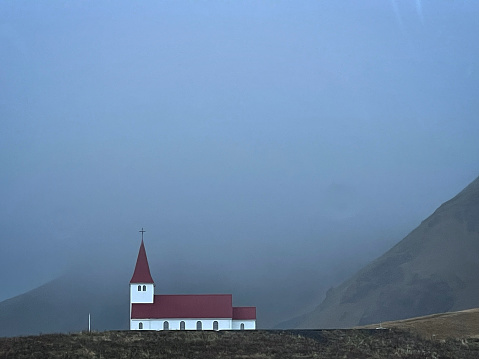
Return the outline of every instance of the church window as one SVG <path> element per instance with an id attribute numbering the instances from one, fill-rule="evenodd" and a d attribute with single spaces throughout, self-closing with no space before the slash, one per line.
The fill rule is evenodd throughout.
<path id="1" fill-rule="evenodd" d="M 141 285 L 138 285 L 138 291 L 141 291 Z"/>
<path id="2" fill-rule="evenodd" d="M 182 321 L 180 323 L 180 330 L 185 330 L 185 323 L 186 322 Z"/>
<path id="3" fill-rule="evenodd" d="M 146 291 L 146 285 L 143 285 L 143 291 Z"/>
<path id="4" fill-rule="evenodd" d="M 244 323 L 241 323 L 240 328 L 240 330 L 244 330 L 245 328 L 245 327 Z"/>
<path id="5" fill-rule="evenodd" d="M 196 329 L 198 330 L 202 330 L 202 323 L 201 321 L 197 321 L 196 325 Z"/>
<path id="6" fill-rule="evenodd" d="M 163 326 L 163 330 L 169 330 L 169 323 L 168 321 L 164 321 Z"/>
<path id="7" fill-rule="evenodd" d="M 213 330 L 218 330 L 218 321 L 214 321 L 213 324 Z"/>
<path id="8" fill-rule="evenodd" d="M 139 328 L 140 330 L 143 329 L 143 324 L 141 321 L 139 324 Z"/>

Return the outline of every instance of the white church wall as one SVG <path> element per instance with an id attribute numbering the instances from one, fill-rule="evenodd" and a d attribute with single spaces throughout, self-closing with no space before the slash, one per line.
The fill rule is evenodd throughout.
<path id="1" fill-rule="evenodd" d="M 130 330 L 151 330 L 150 327 L 150 321 L 148 320 L 131 320 L 130 323 Z M 140 325 L 141 323 L 141 327 Z"/>
<path id="2" fill-rule="evenodd" d="M 255 330 L 256 328 L 256 320 L 233 320 L 232 323 L 232 329 L 235 330 L 243 330 L 241 329 L 248 330 Z M 244 324 L 244 328 L 241 328 L 241 324 Z"/>
<path id="3" fill-rule="evenodd" d="M 130 330 L 139 330 L 139 324 L 142 323 L 143 330 L 163 330 L 164 326 L 164 322 L 167 321 L 168 323 L 169 330 L 180 330 L 181 321 L 185 321 L 185 330 L 197 330 L 197 322 L 201 320 L 202 326 L 202 330 L 214 330 L 214 321 L 218 321 L 218 330 L 232 330 L 232 319 L 204 319 L 200 318 L 188 319 L 175 319 L 167 318 L 165 319 L 147 319 L 143 320 L 135 319 L 130 321 Z"/>
<path id="4" fill-rule="evenodd" d="M 138 284 L 130 284 L 130 299 L 131 303 L 153 303 L 154 299 L 154 285 L 152 284 L 140 284 L 136 283 Z"/>

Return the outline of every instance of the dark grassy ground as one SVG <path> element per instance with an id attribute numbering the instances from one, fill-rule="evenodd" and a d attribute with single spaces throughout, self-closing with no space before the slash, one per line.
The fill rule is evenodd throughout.
<path id="1" fill-rule="evenodd" d="M 479 359 L 479 339 L 462 340 L 430 341 L 409 333 L 395 330 L 295 330 L 293 331 L 226 331 L 214 332 L 206 331 L 198 332 L 194 331 L 144 332 L 115 331 L 94 333 L 58 334 L 10 338 L 0 338 L 0 358 L 133 358 L 137 359 L 146 358 L 255 358 L 259 359 L 274 358 L 452 358 Z"/>

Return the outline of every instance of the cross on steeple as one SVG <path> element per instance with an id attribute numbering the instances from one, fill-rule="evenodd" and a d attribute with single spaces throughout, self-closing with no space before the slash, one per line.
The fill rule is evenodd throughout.
<path id="1" fill-rule="evenodd" d="M 146 232 L 143 228 L 142 226 L 142 229 L 138 232 L 141 232 L 142 242 L 143 240 L 143 233 Z"/>

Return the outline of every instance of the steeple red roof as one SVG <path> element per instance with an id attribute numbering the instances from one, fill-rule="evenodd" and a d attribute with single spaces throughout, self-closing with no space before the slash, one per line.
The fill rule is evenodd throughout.
<path id="1" fill-rule="evenodd" d="M 136 264 L 134 272 L 132 277 L 129 283 L 154 283 L 150 271 L 143 240 L 142 241 L 140 247 Z"/>

